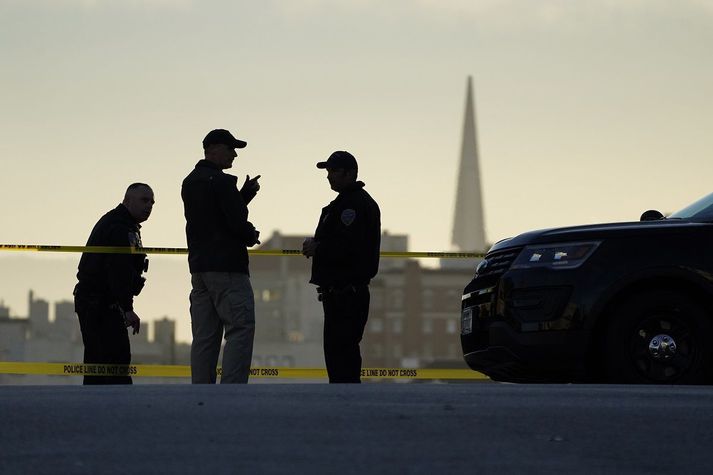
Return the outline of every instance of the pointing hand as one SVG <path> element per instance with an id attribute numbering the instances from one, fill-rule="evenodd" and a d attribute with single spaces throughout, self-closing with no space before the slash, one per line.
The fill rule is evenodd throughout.
<path id="1" fill-rule="evenodd" d="M 259 185 L 258 180 L 262 175 L 258 175 L 251 179 L 249 175 L 247 175 L 241 191 L 247 192 L 253 194 L 258 192 L 260 188 L 260 183 Z"/>

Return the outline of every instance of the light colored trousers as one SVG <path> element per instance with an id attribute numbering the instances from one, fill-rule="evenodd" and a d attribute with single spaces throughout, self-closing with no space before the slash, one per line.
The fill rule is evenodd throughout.
<path id="1" fill-rule="evenodd" d="M 234 272 L 198 272 L 191 275 L 192 289 L 190 296 L 190 310 L 193 339 L 191 347 L 191 362 L 192 384 L 211 384 L 216 382 L 216 369 L 224 330 L 226 342 L 223 351 L 221 384 L 228 383 L 247 383 L 251 364 L 255 326 L 255 318 L 254 295 L 248 274 Z"/>

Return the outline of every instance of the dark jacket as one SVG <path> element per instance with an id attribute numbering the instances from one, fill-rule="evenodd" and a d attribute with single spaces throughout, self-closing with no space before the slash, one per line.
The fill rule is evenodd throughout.
<path id="1" fill-rule="evenodd" d="M 141 273 L 147 268 L 146 254 L 112 253 L 113 254 L 84 252 L 81 257 L 78 267 L 78 282 L 75 293 L 79 299 L 84 297 L 102 301 L 107 304 L 119 304 L 124 311 L 133 310 L 133 297 L 139 294 L 145 283 Z M 99 246 L 142 247 L 140 232 L 140 226 L 122 203 L 101 217 L 93 228 L 86 245 L 91 246 Z"/>
<path id="2" fill-rule="evenodd" d="M 223 272 L 238 272 L 249 274 L 247 247 L 255 244 L 255 228 L 248 220 L 248 210 L 247 205 L 255 195 L 241 192 L 237 187 L 237 177 L 223 173 L 218 166 L 207 160 L 200 160 L 194 169 L 183 181 L 181 193 L 184 205 L 184 213 L 186 220 L 186 234 L 189 253 L 188 260 L 191 273 L 212 271 Z"/>
<path id="3" fill-rule="evenodd" d="M 380 224 L 380 211 L 378 205 L 364 189 L 364 182 L 358 181 L 343 191 L 327 206 L 323 208 L 314 238 L 318 242 L 312 264 L 312 276 L 310 282 L 319 286 L 341 288 L 348 285 L 367 285 L 378 271 L 381 233 Z"/>

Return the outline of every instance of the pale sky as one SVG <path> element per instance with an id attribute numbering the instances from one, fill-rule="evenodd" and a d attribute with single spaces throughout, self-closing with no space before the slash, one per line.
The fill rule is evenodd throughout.
<path id="1" fill-rule="evenodd" d="M 261 174 L 262 190 L 251 206 L 251 220 L 266 238 L 275 230 L 303 234 L 312 233 L 321 207 L 334 197 L 317 163 L 339 148 L 349 150 L 360 160 L 360 177 L 381 206 L 384 230 L 410 235 L 411 250 L 449 250 L 467 75 L 474 79 L 487 238 L 491 242 L 532 229 L 594 222 L 635 220 L 647 208 L 672 212 L 713 190 L 713 0 L 381 0 L 271 0 L 253 1 L 143 0 L 0 0 L 0 152 L 3 168 L 0 178 L 0 242 L 81 245 L 98 217 L 119 202 L 127 185 L 137 180 L 153 185 L 158 203 L 142 232 L 146 246 L 185 247 L 180 182 L 202 155 L 201 140 L 211 128 L 227 128 L 249 143 L 230 172 L 241 176 Z M 24 294 L 34 277 L 4 275 L 0 296 L 19 313 L 25 312 Z M 37 289 L 39 294 L 52 299 L 57 289 Z"/>

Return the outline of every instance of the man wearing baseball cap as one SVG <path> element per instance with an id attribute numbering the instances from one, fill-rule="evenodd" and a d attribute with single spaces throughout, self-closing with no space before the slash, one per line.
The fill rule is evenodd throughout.
<path id="1" fill-rule="evenodd" d="M 310 282 L 318 286 L 318 298 L 322 301 L 324 312 L 324 356 L 330 383 L 360 383 L 361 363 L 360 344 L 368 317 L 370 296 L 368 284 L 378 271 L 380 248 L 380 211 L 376 202 L 364 189 L 365 183 L 357 181 L 358 165 L 354 156 L 347 151 L 335 151 L 326 161 L 317 163 L 317 168 L 326 169 L 330 187 L 339 194 L 330 204 L 323 208 L 314 237 L 304 240 L 302 254 L 312 259 L 312 273 Z"/>
<path id="2" fill-rule="evenodd" d="M 248 256 L 247 248 L 259 243 L 259 233 L 248 220 L 248 205 L 260 188 L 258 181 L 259 175 L 251 180 L 248 174 L 241 189 L 237 189 L 237 177 L 224 173 L 225 169 L 231 168 L 237 154 L 235 150 L 245 148 L 247 143 L 236 138 L 226 129 L 217 129 L 209 132 L 203 140 L 204 158 L 197 163 L 194 169 L 183 181 L 181 194 L 183 199 L 192 287 L 190 295 L 190 308 L 193 339 L 191 347 L 192 383 L 215 383 L 217 365 L 223 334 L 226 340 L 223 355 L 221 383 L 247 383 L 251 364 L 255 326 L 254 296 L 249 277 Z"/>

